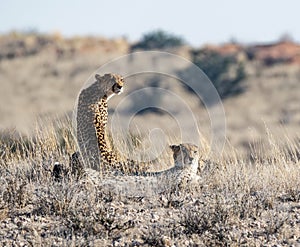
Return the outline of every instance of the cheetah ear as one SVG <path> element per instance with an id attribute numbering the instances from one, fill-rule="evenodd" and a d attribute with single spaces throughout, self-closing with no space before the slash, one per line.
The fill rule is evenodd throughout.
<path id="1" fill-rule="evenodd" d="M 101 78 L 102 77 L 98 74 L 95 74 L 95 79 L 100 82 Z"/>
<path id="2" fill-rule="evenodd" d="M 170 145 L 169 147 L 171 148 L 173 152 L 178 152 L 180 149 L 180 147 L 176 145 Z"/>

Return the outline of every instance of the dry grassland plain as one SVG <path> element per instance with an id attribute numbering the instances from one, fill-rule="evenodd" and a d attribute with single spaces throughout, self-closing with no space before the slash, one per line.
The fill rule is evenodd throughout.
<path id="1" fill-rule="evenodd" d="M 115 193 L 90 180 L 78 179 L 68 172 L 59 182 L 52 177 L 52 168 L 57 161 L 69 169 L 69 156 L 77 150 L 72 125 L 71 116 L 77 95 L 84 82 L 99 66 L 111 59 L 130 52 L 130 45 L 124 40 L 107 40 L 103 38 L 77 38 L 66 40 L 59 36 L 7 36 L 0 37 L 0 43 L 3 47 L 0 60 L 0 245 L 5 246 L 296 246 L 300 245 L 300 112 L 299 104 L 300 90 L 300 73 L 299 64 L 283 62 L 268 65 L 257 59 L 251 60 L 245 57 L 243 61 L 247 75 L 244 80 L 245 92 L 223 101 L 226 117 L 227 139 L 223 154 L 213 154 L 208 160 L 205 156 L 207 150 L 201 149 L 204 159 L 198 173 L 200 179 L 192 186 L 188 185 L 181 190 L 134 197 L 125 196 L 121 191 Z M 188 91 L 176 85 L 171 89 L 183 98 L 189 99 L 192 110 L 199 116 L 199 124 L 204 137 L 209 139 L 210 121 L 205 108 L 195 101 Z M 136 117 L 136 125 L 157 120 L 158 126 L 171 120 L 167 116 L 150 112 Z M 135 78 L 130 78 L 123 97 L 144 84 Z M 171 51 L 187 58 L 191 57 L 191 48 L 183 47 Z M 169 151 L 160 159 L 161 167 L 170 167 L 172 158 Z M 111 113 L 121 100 L 121 96 L 110 101 Z M 6 45 L 16 43 L 16 48 Z"/>

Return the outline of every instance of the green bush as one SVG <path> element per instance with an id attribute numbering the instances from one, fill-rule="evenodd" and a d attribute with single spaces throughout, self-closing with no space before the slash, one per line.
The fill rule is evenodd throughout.
<path id="1" fill-rule="evenodd" d="M 242 93 L 245 89 L 243 81 L 246 77 L 245 67 L 243 63 L 238 62 L 234 56 L 225 56 L 213 51 L 203 49 L 193 52 L 193 62 L 206 74 L 213 84 L 217 90 L 219 94 L 222 99 L 235 95 Z"/>
<path id="2" fill-rule="evenodd" d="M 156 30 L 148 33 L 144 34 L 141 40 L 132 46 L 132 50 L 137 49 L 149 50 L 154 49 L 162 49 L 175 47 L 184 45 L 185 43 L 184 39 L 180 37 L 162 30 Z"/>

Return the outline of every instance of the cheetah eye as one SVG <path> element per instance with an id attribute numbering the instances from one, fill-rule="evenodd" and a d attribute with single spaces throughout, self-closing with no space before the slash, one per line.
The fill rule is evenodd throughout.
<path id="1" fill-rule="evenodd" d="M 194 154 L 198 153 L 196 152 L 198 151 L 194 151 Z"/>

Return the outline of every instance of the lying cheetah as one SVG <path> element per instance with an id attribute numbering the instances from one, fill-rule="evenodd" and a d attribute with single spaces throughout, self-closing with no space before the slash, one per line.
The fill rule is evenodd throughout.
<path id="1" fill-rule="evenodd" d="M 172 168 L 158 172 L 150 172 L 135 176 L 109 176 L 101 177 L 99 173 L 91 169 L 85 169 L 85 179 L 106 189 L 117 194 L 122 194 L 128 196 L 148 196 L 157 193 L 161 193 L 167 190 L 179 190 L 197 181 L 200 178 L 197 174 L 199 155 L 198 147 L 196 145 L 188 143 L 177 145 L 171 145 L 170 147 L 173 153 L 174 165 Z"/>
<path id="2" fill-rule="evenodd" d="M 173 167 L 167 170 L 155 173 L 149 173 L 150 175 L 163 176 L 168 176 L 168 177 L 172 176 L 176 179 L 176 184 L 181 187 L 187 185 L 189 182 L 198 180 L 199 176 L 198 177 L 197 173 L 199 162 L 199 149 L 196 145 L 188 143 L 183 143 L 185 144 L 173 145 L 169 146 L 173 152 L 174 163 Z"/>

